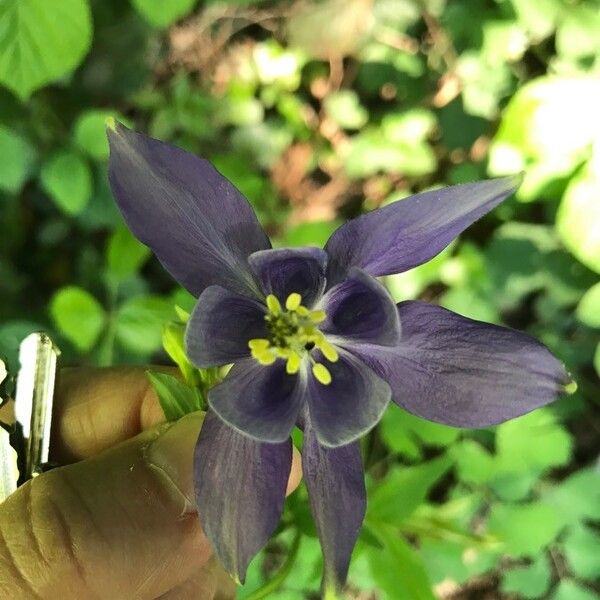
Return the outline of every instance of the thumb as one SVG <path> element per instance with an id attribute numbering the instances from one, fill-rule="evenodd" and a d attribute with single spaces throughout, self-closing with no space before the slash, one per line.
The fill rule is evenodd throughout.
<path id="1" fill-rule="evenodd" d="M 197 412 L 174 424 L 146 432 L 93 458 L 40 475 L 20 488 L 0 506 L 0 597 L 16 599 L 34 597 L 136 599 L 155 598 L 186 581 L 208 560 L 210 553 L 208 542 L 201 532 L 193 502 L 192 465 L 193 450 L 203 417 Z"/>

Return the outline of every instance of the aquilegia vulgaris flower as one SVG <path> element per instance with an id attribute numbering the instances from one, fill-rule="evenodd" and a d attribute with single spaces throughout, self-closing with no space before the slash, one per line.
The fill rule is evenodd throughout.
<path id="1" fill-rule="evenodd" d="M 513 418 L 555 400 L 570 382 L 562 365 L 543 345 L 524 333 L 472 320 L 420 301 L 406 301 L 396 305 L 376 277 L 406 271 L 436 256 L 462 231 L 513 193 L 519 178 L 504 178 L 425 192 L 374 211 L 340 226 L 323 248 L 274 249 L 245 198 L 207 162 L 177 148 L 117 125 L 110 128 L 109 181 L 123 216 L 134 234 L 151 248 L 172 277 L 199 299 L 185 331 L 188 358 L 200 368 L 234 364 L 225 379 L 208 393 L 209 409 L 195 452 L 195 480 L 198 510 L 202 525 L 224 566 L 239 581 L 243 581 L 248 563 L 273 533 L 281 515 L 292 456 L 290 434 L 296 425 L 304 431 L 303 473 L 324 555 L 324 593 L 333 597 L 346 578 L 350 557 L 364 517 L 366 498 L 358 438 L 376 425 L 391 400 L 419 417 L 460 427 L 485 427 Z"/>

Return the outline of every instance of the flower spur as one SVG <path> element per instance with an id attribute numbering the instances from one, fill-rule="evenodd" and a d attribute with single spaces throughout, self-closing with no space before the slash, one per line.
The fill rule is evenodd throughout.
<path id="1" fill-rule="evenodd" d="M 349 562 L 365 513 L 366 497 L 358 438 L 377 424 L 390 400 L 422 418 L 461 427 L 486 427 L 524 414 L 554 400 L 571 385 L 563 366 L 544 346 L 525 333 L 465 318 L 445 309 L 418 301 L 395 303 L 376 277 L 405 271 L 433 258 L 467 227 L 514 192 L 519 178 L 503 178 L 425 192 L 369 213 L 339 227 L 323 248 L 274 249 L 245 198 L 206 161 L 182 150 L 115 124 L 109 128 L 110 154 L 109 180 L 120 210 L 133 233 L 150 248 L 175 279 L 199 299 L 185 331 L 188 357 L 200 368 L 234 364 L 224 380 L 209 392 L 209 409 L 195 451 L 195 484 L 199 518 L 221 561 L 237 581 L 243 581 L 248 563 L 273 533 L 281 515 L 292 454 L 290 434 L 295 425 L 304 430 L 303 471 L 324 556 L 324 595 L 334 597 L 346 578 Z"/>

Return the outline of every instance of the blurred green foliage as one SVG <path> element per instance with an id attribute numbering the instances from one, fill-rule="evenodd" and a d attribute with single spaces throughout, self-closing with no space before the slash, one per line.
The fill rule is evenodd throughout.
<path id="1" fill-rule="evenodd" d="M 600 574 L 600 478 L 597 469 L 600 385 L 600 6 L 599 0 L 404 0 L 242 1 L 0 0 L 0 287 L 0 351 L 15 367 L 17 343 L 31 330 L 46 329 L 59 341 L 68 364 L 168 363 L 160 338 L 189 381 L 195 373 L 180 351 L 183 317 L 194 299 L 174 285 L 154 258 L 125 229 L 107 188 L 104 122 L 110 116 L 208 157 L 250 200 L 277 245 L 322 244 L 341 221 L 426 188 L 522 171 L 526 178 L 519 192 L 429 264 L 385 280 L 396 300 L 420 297 L 474 318 L 507 324 L 534 333 L 564 361 L 580 386 L 577 393 L 550 407 L 489 430 L 467 432 L 423 421 L 393 407 L 363 444 L 370 494 L 368 517 L 350 568 L 349 597 L 399 599 L 495 597 L 585 600 L 597 597 Z M 297 546 L 269 598 L 291 600 L 316 597 L 319 585 L 320 554 L 303 487 L 289 499 L 280 533 L 254 563 L 239 598 L 252 598 Z M 153 382 L 174 400 L 172 418 L 203 401 L 158 372 Z"/>

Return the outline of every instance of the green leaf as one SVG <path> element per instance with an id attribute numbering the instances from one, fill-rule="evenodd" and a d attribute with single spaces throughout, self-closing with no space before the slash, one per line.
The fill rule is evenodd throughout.
<path id="1" fill-rule="evenodd" d="M 541 470 L 566 465 L 570 458 L 572 450 L 572 439 L 570 435 L 561 425 L 557 424 L 551 411 L 542 409 L 505 423 L 497 427 L 496 439 L 498 470 L 511 473 L 527 472 L 533 469 Z"/>
<path id="2" fill-rule="evenodd" d="M 197 383 L 198 375 L 194 366 L 189 361 L 185 352 L 184 339 L 185 327 L 182 323 L 174 322 L 169 322 L 164 326 L 162 334 L 162 344 L 164 349 L 179 368 L 186 381 L 191 384 Z"/>
<path id="3" fill-rule="evenodd" d="M 596 348 L 594 355 L 593 362 L 594 367 L 599 377 L 600 377 L 600 343 L 599 343 Z"/>
<path id="4" fill-rule="evenodd" d="M 424 502 L 430 489 L 449 469 L 452 465 L 452 460 L 449 456 L 445 455 L 428 462 L 412 467 L 398 468 L 391 470 L 385 478 L 370 490 L 367 517 L 368 521 L 399 524 L 414 512 L 418 506 Z"/>
<path id="5" fill-rule="evenodd" d="M 309 245 L 314 246 L 323 247 L 331 235 L 342 223 L 337 220 L 332 220 L 328 221 L 324 221 L 304 222 L 287 231 L 284 236 L 284 246 L 305 246 Z"/>
<path id="6" fill-rule="evenodd" d="M 412 144 L 426 140 L 434 132 L 436 125 L 436 119 L 434 114 L 430 111 L 420 108 L 419 108 L 400 113 L 391 113 L 386 115 L 382 121 L 382 128 L 385 138 L 393 142 L 408 144 Z"/>
<path id="7" fill-rule="evenodd" d="M 600 328 L 600 283 L 597 283 L 589 289 L 581 299 L 577 307 L 576 314 L 579 320 L 590 327 Z"/>
<path id="8" fill-rule="evenodd" d="M 61 209 L 69 215 L 75 215 L 81 212 L 89 202 L 92 192 L 92 175 L 87 162 L 76 154 L 69 152 L 60 152 L 53 155 L 44 163 L 41 173 L 41 182 L 44 189 Z"/>
<path id="9" fill-rule="evenodd" d="M 558 232 L 565 245 L 575 257 L 588 267 L 600 274 L 600 236 L 598 232 L 598 223 L 600 223 L 600 178 L 600 174 L 595 174 L 590 171 L 572 180 L 568 186 L 557 213 L 556 224 Z"/>
<path id="10" fill-rule="evenodd" d="M 535 560 L 532 564 L 524 567 L 518 567 L 507 570 L 503 573 L 501 588 L 502 592 L 507 595 L 514 594 L 520 598 L 531 599 L 538 598 L 546 594 L 550 586 L 552 576 L 547 557 L 543 555 Z"/>
<path id="11" fill-rule="evenodd" d="M 600 577 L 600 535 L 594 531 L 582 525 L 575 525 L 567 534 L 563 541 L 564 554 L 572 572 L 580 578 L 592 581 L 597 581 Z"/>
<path id="12" fill-rule="evenodd" d="M 375 533 L 385 545 L 384 549 L 369 548 L 369 558 L 372 575 L 380 588 L 389 600 L 434 600 L 431 584 L 421 560 L 414 550 L 399 534 L 389 527 L 377 527 Z"/>
<path id="13" fill-rule="evenodd" d="M 151 254 L 150 250 L 133 236 L 128 229 L 123 227 L 115 231 L 109 239 L 106 250 L 106 260 L 109 273 L 118 280 L 121 280 L 136 274 L 141 267 Z"/>
<path id="14" fill-rule="evenodd" d="M 348 129 L 360 129 L 368 120 L 368 114 L 365 108 L 361 105 L 357 94 L 352 90 L 341 90 L 327 96 L 324 101 L 324 106 L 327 113 L 341 128 Z"/>
<path id="15" fill-rule="evenodd" d="M 163 324 L 174 317 L 173 307 L 169 301 L 159 296 L 150 295 L 134 297 L 123 304 L 119 309 L 116 316 L 116 337 L 122 345 L 133 352 L 140 354 L 148 354 L 158 350 L 161 346 Z"/>
<path id="16" fill-rule="evenodd" d="M 137 11 L 151 24 L 157 27 L 166 27 L 188 14 L 196 4 L 198 0 L 170 0 L 166 1 L 152 0 L 131 0 Z"/>
<path id="17" fill-rule="evenodd" d="M 535 502 L 527 504 L 495 504 L 491 509 L 488 526 L 489 532 L 499 538 L 505 545 L 506 552 L 515 557 L 524 556 L 535 556 L 554 540 L 561 528 L 561 521 L 555 510 L 550 506 L 541 502 Z"/>
<path id="18" fill-rule="evenodd" d="M 547 491 L 543 498 L 545 502 L 553 506 L 565 523 L 575 523 L 581 519 L 600 520 L 600 473 L 594 468 L 587 468 L 576 472 L 556 486 Z"/>
<path id="19" fill-rule="evenodd" d="M 426 142 L 400 143 L 384 138 L 381 131 L 375 129 L 365 130 L 351 138 L 344 155 L 344 166 L 348 175 L 353 178 L 361 178 L 381 172 L 387 172 L 398 173 L 409 176 L 421 176 L 435 171 L 437 164 L 437 160 L 431 147 Z"/>
<path id="20" fill-rule="evenodd" d="M 445 447 L 452 443 L 461 434 L 459 429 L 431 422 L 412 415 L 398 407 L 394 406 L 387 410 L 380 424 L 379 429 L 382 439 L 392 451 L 407 455 L 412 458 L 417 458 L 421 455 L 419 444 L 441 447 Z"/>
<path id="21" fill-rule="evenodd" d="M 548 198 L 546 191 L 551 184 L 569 175 L 587 159 L 597 136 L 596 128 L 589 126 L 595 120 L 600 99 L 600 82 L 591 77 L 569 78 L 541 77 L 525 85 L 513 96 L 504 112 L 498 132 L 490 149 L 489 170 L 492 175 L 503 175 L 525 171 L 525 179 L 517 194 L 517 198 L 526 201 Z M 571 117 L 567 123 L 561 116 L 568 110 Z"/>
<path id="22" fill-rule="evenodd" d="M 0 126 L 0 155 L 2 158 L 0 161 L 0 191 L 4 191 L 10 193 L 15 194 L 20 191 L 31 171 L 33 163 L 35 159 L 35 150 L 26 140 L 16 133 L 11 130 L 4 127 Z"/>
<path id="23" fill-rule="evenodd" d="M 92 35 L 92 26 L 90 8 L 87 0 L 60 0 L 60 2 L 49 2 L 45 0 L 0 0 L 0 82 L 17 94 L 24 101 L 33 91 L 67 74 L 79 64 L 89 49 Z"/>
<path id="24" fill-rule="evenodd" d="M 583 3 L 565 10 L 558 25 L 556 39 L 556 45 L 557 51 L 560 56 L 574 59 L 597 56 L 600 51 L 600 41 L 597 34 L 600 29 L 600 15 L 598 11 L 598 6 L 587 6 Z"/>
<path id="25" fill-rule="evenodd" d="M 79 350 L 86 351 L 92 347 L 98 338 L 105 324 L 106 316 L 103 308 L 95 298 L 85 290 L 75 286 L 60 289 L 52 298 L 50 304 L 50 313 L 59 331 L 75 345 Z"/>
<path id="26" fill-rule="evenodd" d="M 473 547 L 469 546 L 468 533 L 461 542 L 436 539 L 433 533 L 434 539 L 422 538 L 420 542 L 420 553 L 425 564 L 426 570 L 431 581 L 436 584 L 449 580 L 460 584 L 475 576 L 488 572 L 496 566 L 499 561 L 500 557 L 497 551 L 491 548 Z"/>
<path id="27" fill-rule="evenodd" d="M 549 600 L 598 600 L 597 594 L 590 590 L 585 588 L 570 580 L 561 580 L 555 591 L 549 598 Z"/>
<path id="28" fill-rule="evenodd" d="M 85 111 L 79 115 L 75 123 L 73 133 L 74 141 L 78 147 L 92 158 L 98 160 L 104 160 L 108 158 L 109 154 L 109 148 L 106 133 L 106 119 L 113 118 L 123 122 L 123 118 L 115 111 L 93 109 Z"/>
<path id="29" fill-rule="evenodd" d="M 199 394 L 197 390 L 187 385 L 175 377 L 168 374 L 155 371 L 147 371 L 147 374 L 158 397 L 162 409 L 168 421 L 176 421 L 187 414 L 196 411 L 201 410 L 202 406 Z"/>
<path id="30" fill-rule="evenodd" d="M 465 440 L 451 447 L 451 453 L 456 463 L 457 474 L 461 481 L 474 484 L 481 484 L 490 480 L 494 475 L 494 459 L 486 449 L 477 442 L 473 440 Z"/>

